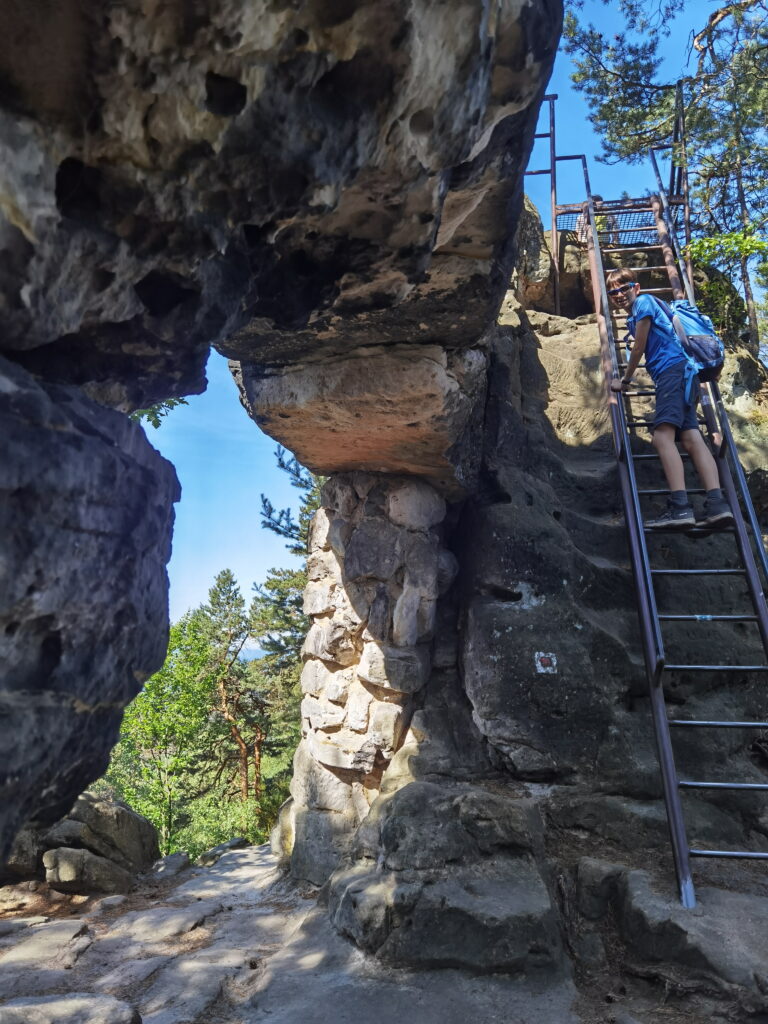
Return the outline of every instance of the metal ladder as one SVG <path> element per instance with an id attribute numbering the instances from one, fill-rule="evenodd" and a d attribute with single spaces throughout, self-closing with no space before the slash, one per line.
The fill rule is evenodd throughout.
<path id="1" fill-rule="evenodd" d="M 734 515 L 733 534 L 739 558 L 739 567 L 670 569 L 654 567 L 649 555 L 640 497 L 669 493 L 663 488 L 639 488 L 637 481 L 638 463 L 659 459 L 658 455 L 633 451 L 632 437 L 649 428 L 652 421 L 635 412 L 633 401 L 654 395 L 653 386 L 638 386 L 620 395 L 610 391 L 610 379 L 621 376 L 625 367 L 620 342 L 615 337 L 605 283 L 603 256 L 617 252 L 659 252 L 661 261 L 649 266 L 629 268 L 638 275 L 666 270 L 670 287 L 642 289 L 653 294 L 685 294 L 693 302 L 693 291 L 688 268 L 683 259 L 675 231 L 675 208 L 687 207 L 687 195 L 668 198 L 653 150 L 651 158 L 657 181 L 658 197 L 596 203 L 592 198 L 586 161 L 582 158 L 588 201 L 582 206 L 589 225 L 588 251 L 610 414 L 629 541 L 652 715 L 680 900 L 685 907 L 695 907 L 696 900 L 690 865 L 691 857 L 768 859 L 768 853 L 691 848 L 688 841 L 681 799 L 683 790 L 768 790 L 768 783 L 719 782 L 678 778 L 670 731 L 690 729 L 768 729 L 766 721 L 703 721 L 669 716 L 662 682 L 673 673 L 768 673 L 768 608 L 763 590 L 768 587 L 768 558 L 717 383 L 701 385 L 701 422 L 716 457 L 721 483 Z M 765 656 L 764 663 L 749 665 L 713 664 L 683 664 L 669 658 L 661 624 L 675 622 L 701 625 L 715 621 L 754 623 L 757 627 Z M 751 614 L 659 613 L 656 583 L 665 577 L 694 578 L 707 575 L 738 576 L 745 580 L 752 606 Z M 685 532 L 688 537 L 707 538 L 714 529 L 697 527 Z"/>

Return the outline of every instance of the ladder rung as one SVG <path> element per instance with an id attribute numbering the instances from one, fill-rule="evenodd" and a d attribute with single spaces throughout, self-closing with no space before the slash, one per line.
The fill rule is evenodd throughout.
<path id="1" fill-rule="evenodd" d="M 632 453 L 633 460 L 657 460 L 661 457 L 656 454 L 638 454 Z M 682 460 L 690 460 L 690 456 L 686 453 L 679 453 Z"/>
<path id="2" fill-rule="evenodd" d="M 732 851 L 710 850 L 696 849 L 690 848 L 689 855 L 693 857 L 709 857 L 753 859 L 760 860 L 768 859 L 768 853 L 740 851 Z"/>
<path id="3" fill-rule="evenodd" d="M 656 420 L 648 419 L 635 419 L 627 422 L 628 429 L 638 428 L 641 429 L 650 429 Z M 699 425 L 706 425 L 706 419 L 699 417 L 697 421 Z"/>
<path id="4" fill-rule="evenodd" d="M 768 671 L 768 665 L 725 665 L 711 664 L 707 665 L 703 664 L 668 664 L 663 667 L 663 671 L 713 671 L 736 672 L 764 672 Z"/>
<path id="5" fill-rule="evenodd" d="M 617 247 L 601 247 L 601 253 L 626 252 L 628 249 L 632 251 L 642 251 L 654 249 L 661 249 L 662 247 L 660 243 L 639 245 L 632 245 L 626 242 L 624 245 Z"/>
<path id="6" fill-rule="evenodd" d="M 720 621 L 755 622 L 759 621 L 758 616 L 754 615 L 719 615 L 715 614 L 699 615 L 690 615 L 664 614 L 658 616 L 659 620 L 666 621 Z"/>
<path id="7" fill-rule="evenodd" d="M 655 388 L 652 389 L 631 391 L 631 390 L 624 392 L 625 397 L 632 397 L 653 396 L 656 392 Z"/>
<path id="8" fill-rule="evenodd" d="M 768 791 L 768 783 L 729 783 L 707 782 L 680 780 L 677 785 L 681 788 L 711 789 L 724 790 Z"/>
<path id="9" fill-rule="evenodd" d="M 621 269 L 627 270 L 632 273 L 637 273 L 646 272 L 667 270 L 666 265 L 651 265 L 653 266 L 630 267 L 622 267 Z M 607 278 L 607 274 L 614 271 L 609 271 L 604 274 Z"/>
<path id="10" fill-rule="evenodd" d="M 628 420 L 629 423 L 641 425 L 652 425 L 655 423 L 655 419 L 650 417 L 634 417 Z M 698 422 L 703 425 L 707 421 L 702 417 L 698 417 Z"/>
<path id="11" fill-rule="evenodd" d="M 726 721 L 686 720 L 669 720 L 668 725 L 676 727 L 689 727 L 687 726 L 702 727 L 733 728 L 757 728 L 764 729 L 768 728 L 768 722 L 748 722 Z"/>
<path id="12" fill-rule="evenodd" d="M 637 492 L 640 495 L 667 495 L 671 493 L 669 489 L 638 489 Z M 687 494 L 706 494 L 706 489 L 704 488 L 687 488 Z"/>
<path id="13" fill-rule="evenodd" d="M 735 526 L 725 526 L 721 523 L 708 524 L 704 521 L 698 521 L 692 526 L 682 527 L 678 524 L 673 523 L 663 526 L 644 526 L 645 533 L 649 535 L 667 535 L 671 533 L 682 534 L 690 538 L 705 537 L 711 536 L 714 531 L 721 535 L 735 532 Z"/>
<path id="14" fill-rule="evenodd" d="M 656 225 L 651 226 L 640 226 L 620 228 L 607 228 L 599 230 L 598 234 L 609 234 L 632 233 L 657 231 Z M 604 211 L 595 211 L 598 217 L 612 214 L 615 211 L 609 210 Z"/>
<path id="15" fill-rule="evenodd" d="M 651 569 L 652 575 L 684 576 L 691 575 L 744 575 L 747 570 L 734 568 L 732 569 Z"/>

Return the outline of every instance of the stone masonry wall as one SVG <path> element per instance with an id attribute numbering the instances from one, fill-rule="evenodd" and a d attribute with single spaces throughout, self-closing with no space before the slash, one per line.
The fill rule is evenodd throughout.
<path id="1" fill-rule="evenodd" d="M 304 645 L 302 739 L 294 761 L 293 805 L 283 811 L 280 838 L 285 854 L 293 846 L 293 874 L 318 883 L 324 882 L 378 793 L 382 775 L 402 741 L 420 694 L 430 675 L 438 596 L 451 586 L 457 567 L 454 557 L 441 546 L 440 525 L 446 514 L 446 502 L 428 483 L 410 478 L 355 473 L 330 477 L 323 490 L 322 505 L 313 522 L 304 609 L 313 621 Z"/>

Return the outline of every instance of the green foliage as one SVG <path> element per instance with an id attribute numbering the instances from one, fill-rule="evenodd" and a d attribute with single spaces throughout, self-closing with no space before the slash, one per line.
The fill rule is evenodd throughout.
<path id="1" fill-rule="evenodd" d="M 129 414 L 131 419 L 137 422 L 145 421 L 151 425 L 156 429 L 160 427 L 162 420 L 175 408 L 181 405 L 189 405 L 185 398 L 170 398 L 145 409 L 139 409 Z"/>
<path id="2" fill-rule="evenodd" d="M 757 236 L 751 231 L 732 231 L 713 236 L 694 239 L 687 248 L 691 259 L 700 264 L 713 264 L 731 267 L 739 262 L 743 257 L 750 258 L 754 256 L 768 257 L 768 241 Z"/>
<path id="3" fill-rule="evenodd" d="M 288 793 L 293 753 L 300 737 L 300 693 L 301 649 L 308 624 L 302 610 L 306 571 L 304 567 L 270 569 L 264 583 L 256 586 L 248 609 L 231 570 L 219 572 L 204 604 L 172 626 L 167 660 L 126 710 L 120 739 L 100 788 L 127 802 L 157 825 L 163 854 L 184 848 L 193 856 L 237 834 L 257 843 L 265 840 Z M 288 508 L 277 514 L 265 498 L 264 525 L 285 537 L 289 551 L 306 555 L 311 517 L 318 506 L 321 482 L 278 448 L 278 465 L 287 472 L 302 495 L 297 519 Z M 245 651 L 255 645 L 262 656 L 248 661 Z"/>
<path id="4" fill-rule="evenodd" d="M 212 696 L 211 681 L 206 669 L 210 653 L 195 614 L 186 616 L 171 628 L 168 652 L 164 666 L 147 681 L 143 689 L 125 711 L 120 741 L 114 751 L 107 778 L 118 796 L 152 821 L 159 830 L 161 852 L 167 853 L 176 848 L 180 810 L 198 794 L 201 782 L 196 771 L 201 759 L 201 738 L 206 731 Z"/>
<path id="5" fill-rule="evenodd" d="M 312 517 L 319 506 L 320 494 L 324 479 L 311 473 L 293 457 L 288 458 L 286 450 L 278 445 L 275 452 L 278 467 L 288 474 L 292 485 L 301 492 L 300 506 L 298 520 L 294 520 L 291 508 L 277 510 L 265 495 L 261 494 L 262 512 L 261 510 L 262 526 L 289 541 L 286 547 L 293 555 L 306 556 L 308 550 L 309 530 Z"/>

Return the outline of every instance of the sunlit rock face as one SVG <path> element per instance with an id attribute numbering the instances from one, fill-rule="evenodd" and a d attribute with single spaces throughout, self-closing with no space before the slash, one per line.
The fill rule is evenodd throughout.
<path id="1" fill-rule="evenodd" d="M 247 364 L 235 372 L 246 407 L 262 429 L 293 451 L 301 462 L 325 473 L 354 469 L 406 473 L 426 477 L 447 495 L 458 497 L 471 492 L 476 484 L 479 461 L 476 434 L 481 429 L 488 363 L 486 346 L 451 352 L 438 345 L 421 346 L 403 345 L 358 348 L 345 355 L 314 362 L 301 362 L 285 367 L 256 370 Z"/>
<path id="2" fill-rule="evenodd" d="M 302 677 L 302 740 L 295 758 L 291 808 L 284 810 L 276 839 L 282 853 L 293 853 L 293 874 L 321 885 L 348 846 L 352 831 L 365 817 L 380 788 L 382 776 L 401 745 L 434 664 L 438 597 L 449 589 L 459 567 L 440 541 L 447 504 L 426 482 L 400 477 L 356 473 L 332 477 L 323 489 L 322 506 L 313 523 L 303 609 L 313 622 L 305 641 Z"/>

